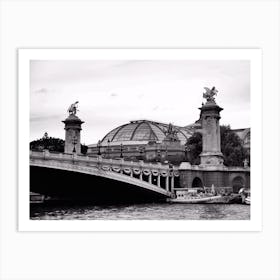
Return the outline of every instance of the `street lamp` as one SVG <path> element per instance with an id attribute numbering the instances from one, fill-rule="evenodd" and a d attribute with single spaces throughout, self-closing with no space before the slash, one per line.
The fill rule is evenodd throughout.
<path id="1" fill-rule="evenodd" d="M 76 153 L 76 150 L 77 138 L 76 136 L 73 136 L 72 140 L 73 148 L 73 153 Z"/>
<path id="2" fill-rule="evenodd" d="M 169 169 L 171 176 L 173 174 L 174 168 L 173 164 L 169 163 Z"/>
<path id="3" fill-rule="evenodd" d="M 139 148 L 140 158 L 142 161 L 144 158 L 143 153 L 144 155 L 145 147 L 142 146 Z"/>
<path id="4" fill-rule="evenodd" d="M 98 155 L 101 155 L 101 149 L 100 151 L 101 147 L 101 141 L 99 140 L 97 144 L 98 151 Z"/>
<path id="5" fill-rule="evenodd" d="M 157 148 L 157 161 L 160 162 L 161 160 L 161 152 L 160 148 Z"/>
<path id="6" fill-rule="evenodd" d="M 120 158 L 123 158 L 123 144 L 121 142 L 120 147 Z"/>
<path id="7" fill-rule="evenodd" d="M 108 139 L 107 142 L 107 156 L 109 159 L 109 151 L 110 139 Z"/>
<path id="8" fill-rule="evenodd" d="M 189 144 L 188 146 L 186 142 L 185 147 L 185 158 L 188 162 L 189 158 L 189 155 L 188 157 L 190 150 Z"/>

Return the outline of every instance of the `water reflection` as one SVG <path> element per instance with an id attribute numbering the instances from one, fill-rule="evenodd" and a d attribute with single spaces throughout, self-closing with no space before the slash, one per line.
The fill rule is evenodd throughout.
<path id="1" fill-rule="evenodd" d="M 220 204 L 179 204 L 157 203 L 151 203 L 147 204 L 124 205 L 82 206 L 73 206 L 65 205 L 61 206 L 41 205 L 31 205 L 30 218 L 36 220 L 99 220 L 184 220 L 236 220 L 246 220 L 250 219 L 250 206 L 238 204 L 230 204 L 226 205 Z"/>

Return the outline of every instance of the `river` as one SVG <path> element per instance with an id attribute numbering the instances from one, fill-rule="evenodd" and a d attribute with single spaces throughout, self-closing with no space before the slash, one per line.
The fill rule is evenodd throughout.
<path id="1" fill-rule="evenodd" d="M 147 203 L 145 204 L 119 205 L 103 205 L 93 206 L 83 205 L 76 206 L 62 205 L 58 206 L 50 205 L 38 205 L 40 204 L 31 205 L 30 212 L 30 219 L 35 220 L 250 220 L 250 206 L 241 204 L 181 204 L 159 203 Z"/>

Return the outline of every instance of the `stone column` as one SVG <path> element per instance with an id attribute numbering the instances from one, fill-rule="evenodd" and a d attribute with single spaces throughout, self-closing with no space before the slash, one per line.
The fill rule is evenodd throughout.
<path id="1" fill-rule="evenodd" d="M 171 191 L 173 194 L 174 190 L 174 175 L 172 175 L 171 180 Z"/>
<path id="2" fill-rule="evenodd" d="M 169 177 L 167 174 L 166 179 L 166 191 L 169 191 Z"/>
<path id="3" fill-rule="evenodd" d="M 148 180 L 151 185 L 152 183 L 152 171 L 149 175 Z"/>
<path id="4" fill-rule="evenodd" d="M 202 153 L 200 154 L 201 162 L 202 166 L 214 165 L 215 166 L 219 165 L 223 165 L 223 154 L 221 153 L 220 134 L 220 127 L 219 123 L 220 117 L 220 113 L 223 109 L 216 104 L 215 101 L 207 101 L 206 104 L 199 108 L 201 111 L 201 128 L 200 132 L 202 132 L 202 145 L 203 143 Z"/>
<path id="5" fill-rule="evenodd" d="M 160 174 L 160 170 L 157 178 L 157 186 L 160 187 L 161 187 L 160 182 L 160 177 L 161 179 Z"/>
<path id="6" fill-rule="evenodd" d="M 62 121 L 65 125 L 65 142 L 64 153 L 71 154 L 75 153 L 80 154 L 81 152 L 81 147 L 80 138 L 81 140 L 80 131 L 82 130 L 81 126 L 84 122 L 79 119 L 76 115 L 72 114 L 70 114 L 66 120 Z"/>

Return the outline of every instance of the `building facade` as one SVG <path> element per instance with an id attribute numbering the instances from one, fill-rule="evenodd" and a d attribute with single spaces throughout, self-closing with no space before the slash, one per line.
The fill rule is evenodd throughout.
<path id="1" fill-rule="evenodd" d="M 92 156 L 100 155 L 105 158 L 123 158 L 127 160 L 135 161 L 142 160 L 146 162 L 169 162 L 178 165 L 182 162 L 188 160 L 186 143 L 187 143 L 188 138 L 192 136 L 194 132 L 198 130 L 198 126 L 193 124 L 184 127 L 147 120 L 135 120 L 117 127 L 106 134 L 101 141 L 96 144 L 92 144 L 88 146 L 87 155 Z M 233 130 L 240 138 L 247 153 L 249 159 L 250 151 L 250 128 L 238 129 Z"/>

